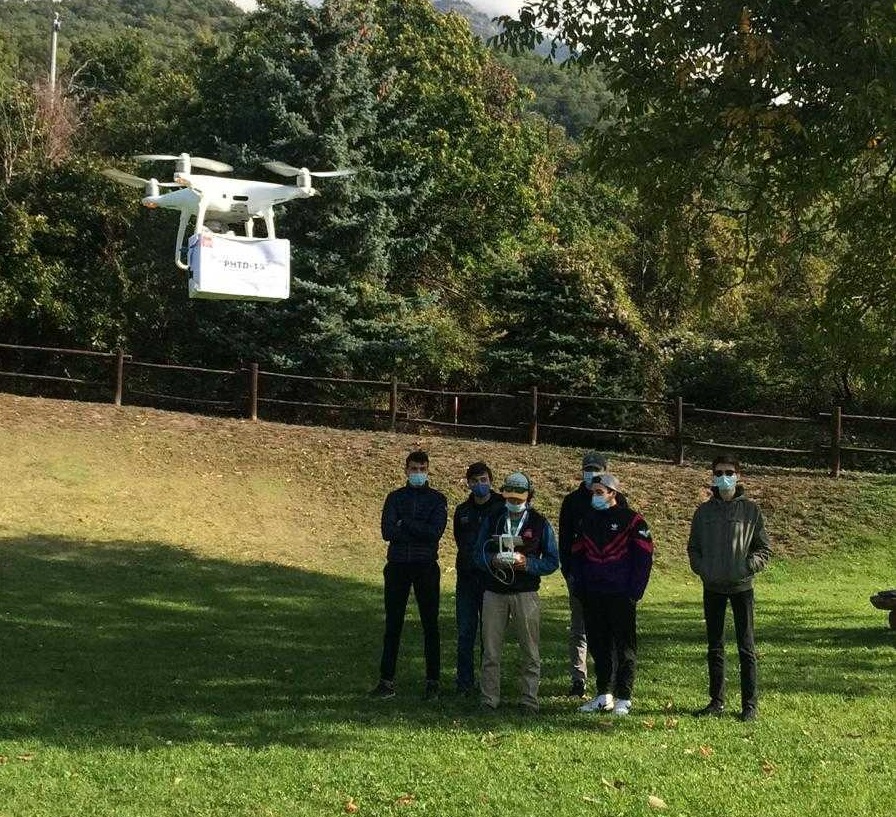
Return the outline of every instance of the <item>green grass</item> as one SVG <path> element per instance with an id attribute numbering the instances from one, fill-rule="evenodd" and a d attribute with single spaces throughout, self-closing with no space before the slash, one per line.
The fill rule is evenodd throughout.
<path id="1" fill-rule="evenodd" d="M 706 684 L 699 584 L 686 570 L 682 554 L 687 521 L 699 494 L 703 471 L 632 459 L 616 463 L 629 493 L 657 530 L 660 562 L 640 611 L 639 673 L 631 718 L 580 715 L 565 697 L 565 597 L 556 575 L 544 584 L 542 714 L 524 719 L 510 706 L 489 717 L 451 695 L 432 705 L 419 701 L 422 660 L 420 624 L 409 614 L 399 665 L 399 695 L 393 701 L 370 703 L 363 694 L 375 681 L 382 625 L 378 515 L 383 493 L 400 480 L 400 459 L 417 438 L 251 424 L 0 396 L 0 459 L 4 464 L 4 496 L 0 509 L 0 817 L 51 815 L 340 815 L 357 805 L 359 815 L 640 815 L 653 813 L 647 797 L 661 797 L 669 815 L 890 815 L 896 772 L 896 635 L 867 601 L 873 591 L 896 585 L 896 479 L 858 474 L 836 483 L 817 473 L 766 471 L 750 476 L 777 542 L 791 555 L 777 560 L 757 585 L 757 631 L 760 650 L 761 720 L 754 725 L 692 719 L 689 710 L 704 703 Z M 540 505 L 553 514 L 577 467 L 575 451 L 427 439 L 438 481 L 458 500 L 463 466 L 482 452 L 503 471 L 518 463 L 535 473 Z M 446 680 L 453 670 L 452 559 L 443 557 L 443 660 Z M 513 696 L 515 648 L 508 643 L 503 691 Z M 732 702 L 737 702 L 736 654 L 730 649 Z"/>

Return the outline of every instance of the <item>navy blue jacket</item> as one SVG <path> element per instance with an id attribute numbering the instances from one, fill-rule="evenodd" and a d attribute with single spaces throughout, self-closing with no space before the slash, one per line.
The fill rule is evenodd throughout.
<path id="1" fill-rule="evenodd" d="M 447 524 L 447 499 L 442 493 L 430 487 L 428 481 L 424 486 L 416 488 L 407 484 L 389 493 L 383 507 L 381 521 L 382 538 L 389 542 L 386 561 L 402 563 L 418 563 L 435 562 L 438 558 L 438 544 Z"/>

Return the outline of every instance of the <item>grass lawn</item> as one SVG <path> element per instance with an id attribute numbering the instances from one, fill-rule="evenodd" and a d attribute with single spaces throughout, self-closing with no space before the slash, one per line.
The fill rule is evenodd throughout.
<path id="1" fill-rule="evenodd" d="M 0 461 L 4 469 L 0 522 L 0 817 L 83 815 L 415 815 L 787 815 L 891 815 L 896 799 L 896 635 L 867 597 L 896 583 L 896 478 L 852 473 L 836 483 L 819 473 L 781 469 L 748 471 L 746 488 L 762 503 L 779 557 L 756 585 L 761 713 L 757 723 L 694 720 L 688 712 L 707 701 L 699 583 L 685 569 L 687 523 L 700 496 L 708 471 L 628 457 L 613 463 L 632 502 L 650 521 L 659 548 L 656 569 L 640 611 L 639 674 L 630 718 L 579 714 L 566 697 L 566 597 L 558 574 L 543 583 L 542 712 L 535 718 L 520 717 L 513 706 L 516 648 L 508 642 L 503 686 L 509 704 L 492 715 L 480 714 L 475 703 L 449 695 L 434 703 L 421 702 L 422 654 L 420 624 L 409 614 L 399 664 L 397 698 L 371 703 L 364 694 L 375 683 L 382 632 L 380 509 L 385 492 L 401 483 L 403 456 L 420 441 L 431 452 L 433 483 L 457 503 L 467 462 L 484 457 L 501 473 L 523 467 L 535 477 L 538 506 L 555 520 L 561 496 L 575 485 L 579 451 L 261 424 L 0 395 Z M 443 539 L 443 667 L 447 688 L 453 672 L 453 542 Z M 730 648 L 729 679 L 732 709 L 737 710 L 736 650 Z"/>

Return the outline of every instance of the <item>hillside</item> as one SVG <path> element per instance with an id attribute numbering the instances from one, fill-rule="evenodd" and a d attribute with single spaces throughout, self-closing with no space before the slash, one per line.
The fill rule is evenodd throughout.
<path id="1" fill-rule="evenodd" d="M 47 70 L 49 33 L 54 12 L 60 13 L 61 21 L 58 43 L 60 69 L 64 72 L 71 43 L 80 40 L 101 38 L 115 32 L 129 28 L 145 32 L 149 49 L 161 59 L 167 54 L 194 38 L 199 33 L 227 33 L 244 13 L 228 0 L 98 0 L 68 0 L 62 5 L 55 5 L 48 0 L 4 0 L 0 5 L 0 67 L 15 66 L 20 77 L 41 74 Z"/>
<path id="2" fill-rule="evenodd" d="M 216 419 L 160 411 L 0 395 L 0 453 L 7 475 L 0 536 L 60 534 L 83 541 L 162 541 L 237 560 L 261 560 L 331 572 L 375 575 L 380 566 L 379 512 L 384 494 L 401 483 L 404 454 L 419 444 L 431 453 L 433 484 L 447 493 L 452 507 L 466 495 L 462 476 L 469 461 L 486 459 L 500 475 L 519 468 L 530 473 L 537 488 L 537 505 L 555 520 L 562 495 L 576 484 L 580 451 L 560 447 L 519 445 Z M 777 552 L 799 557 L 827 551 L 849 535 L 896 535 L 896 481 L 892 477 L 850 476 L 835 484 L 822 474 L 778 469 L 746 473 L 747 490 L 763 505 Z M 690 515 L 703 495 L 706 471 L 698 465 L 681 468 L 645 459 L 619 458 L 612 463 L 631 501 L 651 522 L 657 544 L 660 569 L 681 570 Z M 450 539 L 442 545 L 450 553 Z"/>
<path id="3" fill-rule="evenodd" d="M 383 493 L 401 482 L 403 454 L 419 442 L 432 453 L 433 481 L 457 502 L 465 463 L 484 456 L 502 472 L 521 466 L 534 474 L 540 507 L 555 517 L 560 495 L 575 482 L 579 451 L 214 419 L 156 411 L 0 395 L 0 460 L 4 468 L 0 528 L 0 813 L 28 817 L 185 817 L 309 817 L 348 813 L 383 817 L 420 812 L 456 817 L 541 813 L 647 815 L 659 799 L 670 814 L 882 817 L 891 811 L 894 637 L 882 612 L 868 605 L 869 594 L 894 582 L 895 480 L 858 475 L 835 483 L 822 475 L 779 470 L 748 474 L 747 483 L 763 504 L 779 554 L 756 588 L 762 713 L 758 722 L 691 718 L 688 712 L 705 703 L 706 669 L 699 584 L 681 558 L 688 517 L 699 497 L 706 470 L 625 458 L 614 462 L 632 500 L 652 521 L 660 558 L 638 616 L 638 677 L 632 718 L 580 713 L 568 690 L 568 603 L 562 578 L 553 574 L 541 585 L 541 712 L 517 715 L 514 697 L 518 650 L 507 632 L 500 709 L 482 712 L 475 699 L 452 694 L 455 642 L 451 537 L 443 541 L 441 619 L 443 696 L 422 702 L 423 661 L 416 610 L 408 610 L 393 700 L 370 701 L 382 640 L 382 544 L 377 526 Z M 735 666 L 729 666 L 729 710 L 737 711 Z"/>

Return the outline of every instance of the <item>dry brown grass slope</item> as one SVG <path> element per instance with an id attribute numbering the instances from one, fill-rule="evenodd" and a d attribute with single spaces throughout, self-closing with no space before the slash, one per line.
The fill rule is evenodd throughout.
<path id="1" fill-rule="evenodd" d="M 379 532 L 379 513 L 385 492 L 402 484 L 405 453 L 421 445 L 430 453 L 433 485 L 447 493 L 451 508 L 466 495 L 463 474 L 469 462 L 485 458 L 499 475 L 519 468 L 531 474 L 537 490 L 536 504 L 555 521 L 562 495 L 577 484 L 580 450 L 553 446 L 529 446 L 455 439 L 250 422 L 136 408 L 0 395 L 0 458 L 4 493 L 0 502 L 0 537 L 61 537 L 78 542 L 163 542 L 207 556 L 244 561 L 270 561 L 312 570 L 371 579 L 379 575 L 384 551 Z M 896 503 L 880 506 L 881 484 L 890 496 L 896 495 L 893 479 L 852 474 L 836 484 L 822 473 L 779 469 L 745 469 L 747 489 L 763 506 L 777 551 L 797 556 L 818 553 L 836 544 L 846 523 L 852 531 L 892 526 Z M 633 505 L 644 513 L 654 530 L 660 569 L 681 570 L 689 520 L 704 494 L 708 470 L 703 462 L 682 467 L 628 456 L 612 456 L 612 465 Z M 453 547 L 449 532 L 442 544 L 444 568 L 451 570 Z"/>

